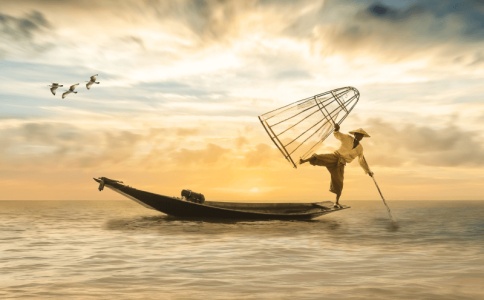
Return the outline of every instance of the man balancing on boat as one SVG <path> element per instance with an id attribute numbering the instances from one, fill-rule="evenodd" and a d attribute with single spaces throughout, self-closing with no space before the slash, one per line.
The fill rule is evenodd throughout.
<path id="1" fill-rule="evenodd" d="M 333 153 L 321 154 L 313 154 L 309 159 L 300 159 L 299 163 L 303 164 L 307 162 L 314 166 L 325 166 L 331 175 L 330 192 L 335 193 L 336 195 L 336 200 L 335 207 L 340 207 L 339 202 L 343 187 L 344 175 L 344 170 L 346 163 L 351 163 L 357 156 L 361 166 L 365 172 L 367 174 L 372 177 L 373 175 L 363 155 L 363 148 L 360 142 L 364 137 L 371 137 L 361 128 L 348 132 L 355 137 L 347 134 L 341 133 L 339 124 L 335 123 L 334 126 L 334 135 L 341 143 L 340 148 Z"/>

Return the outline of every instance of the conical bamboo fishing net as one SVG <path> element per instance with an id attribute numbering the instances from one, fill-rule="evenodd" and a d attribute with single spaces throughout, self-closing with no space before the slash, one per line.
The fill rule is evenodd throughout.
<path id="1" fill-rule="evenodd" d="M 359 94 L 358 90 L 352 87 L 344 87 L 322 93 L 290 104 L 258 116 L 261 122 L 269 136 L 287 160 L 296 168 L 300 158 L 306 158 L 312 155 L 318 146 L 332 133 L 335 123 L 341 124 L 348 115 L 359 100 Z"/>

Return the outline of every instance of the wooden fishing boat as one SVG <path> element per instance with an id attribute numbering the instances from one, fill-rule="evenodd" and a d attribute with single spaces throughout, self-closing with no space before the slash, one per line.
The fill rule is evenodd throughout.
<path id="1" fill-rule="evenodd" d="M 99 191 L 107 187 L 151 209 L 159 211 L 168 215 L 181 218 L 200 219 L 243 220 L 308 220 L 333 212 L 349 208 L 348 206 L 343 206 L 335 207 L 332 201 L 308 203 L 247 203 L 233 202 L 205 201 L 204 196 L 189 190 L 182 190 L 182 198 L 161 195 L 137 189 L 124 184 L 120 181 L 111 179 L 104 177 L 92 178 L 99 183 Z"/>

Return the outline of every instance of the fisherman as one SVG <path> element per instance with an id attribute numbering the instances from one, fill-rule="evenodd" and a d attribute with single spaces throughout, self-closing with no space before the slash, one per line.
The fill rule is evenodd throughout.
<path id="1" fill-rule="evenodd" d="M 331 175 L 330 192 L 335 193 L 336 195 L 336 200 L 335 207 L 340 207 L 339 202 L 343 187 L 344 175 L 344 168 L 346 164 L 352 162 L 357 156 L 361 166 L 365 172 L 367 174 L 372 177 L 373 175 L 363 155 L 363 148 L 360 142 L 364 137 L 370 137 L 368 133 L 361 128 L 348 132 L 353 135 L 353 136 L 339 132 L 340 127 L 339 124 L 335 123 L 334 128 L 334 135 L 341 143 L 340 148 L 333 153 L 321 154 L 313 154 L 309 159 L 300 159 L 299 164 L 302 164 L 308 162 L 314 166 L 325 166 Z"/>

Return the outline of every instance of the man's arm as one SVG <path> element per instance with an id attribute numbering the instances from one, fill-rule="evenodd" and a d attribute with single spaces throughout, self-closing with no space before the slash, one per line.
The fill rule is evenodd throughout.
<path id="1" fill-rule="evenodd" d="M 340 129 L 340 125 L 336 123 L 334 123 L 334 129 L 333 134 L 335 138 L 341 141 L 344 135 L 345 134 L 343 134 L 339 131 Z"/>
<path id="2" fill-rule="evenodd" d="M 361 153 L 358 158 L 359 160 L 360 166 L 364 169 L 365 173 L 369 175 L 371 177 L 373 177 L 374 173 L 371 171 L 365 158 L 364 157 L 363 153 Z"/>

